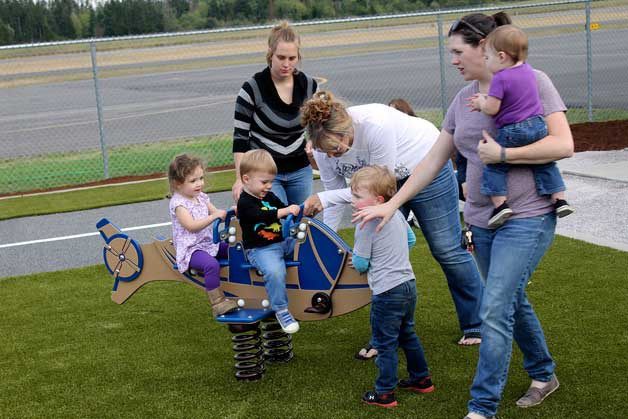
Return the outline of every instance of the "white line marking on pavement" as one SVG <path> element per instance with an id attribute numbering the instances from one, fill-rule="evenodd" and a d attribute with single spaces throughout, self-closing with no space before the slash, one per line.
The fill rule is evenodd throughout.
<path id="1" fill-rule="evenodd" d="M 26 245 L 44 243 L 64 240 L 68 240 L 85 237 L 99 235 L 99 232 L 91 232 L 80 234 L 72 235 L 50 238 L 5 244 L 0 244 L 0 248 L 6 248 L 22 246 Z M 126 228 L 121 229 L 122 232 L 161 227 L 171 225 L 171 222 L 164 222 L 166 223 L 161 223 L 139 226 L 132 227 Z"/>

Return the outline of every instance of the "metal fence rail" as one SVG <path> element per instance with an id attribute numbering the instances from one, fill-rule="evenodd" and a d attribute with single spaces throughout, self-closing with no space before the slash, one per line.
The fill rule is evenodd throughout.
<path id="1" fill-rule="evenodd" d="M 241 84 L 265 66 L 266 36 L 271 25 L 203 31 L 0 47 L 0 194 L 75 185 L 110 178 L 163 173 L 173 155 L 185 151 L 204 156 L 212 168 L 232 165 L 231 138 L 234 101 Z M 351 104 L 387 101 L 400 96 L 411 102 L 420 115 L 439 124 L 449 101 L 464 82 L 449 63 L 445 35 L 454 19 L 468 13 L 507 10 L 530 37 L 530 63 L 549 74 L 570 109 L 570 121 L 628 118 L 628 6 L 602 2 L 571 0 L 530 5 L 465 9 L 297 23 L 302 39 L 302 70 L 319 79 L 322 88 L 330 89 Z"/>

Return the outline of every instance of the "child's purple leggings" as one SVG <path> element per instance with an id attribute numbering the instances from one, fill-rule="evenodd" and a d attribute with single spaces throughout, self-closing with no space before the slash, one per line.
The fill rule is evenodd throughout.
<path id="1" fill-rule="evenodd" d="M 228 255 L 228 244 L 223 242 L 219 243 L 219 248 L 216 258 L 201 250 L 194 251 L 189 262 L 189 268 L 203 272 L 205 281 L 205 289 L 208 291 L 218 288 L 220 284 L 220 267 L 217 258 L 226 258 Z"/>

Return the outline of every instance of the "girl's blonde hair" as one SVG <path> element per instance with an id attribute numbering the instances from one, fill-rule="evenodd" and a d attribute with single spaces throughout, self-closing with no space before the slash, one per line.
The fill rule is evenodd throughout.
<path id="1" fill-rule="evenodd" d="M 301 123 L 306 129 L 308 138 L 316 149 L 326 151 L 334 150 L 338 148 L 341 143 L 340 138 L 351 134 L 353 129 L 352 120 L 348 113 L 344 104 L 336 99 L 331 92 L 323 90 L 315 93 L 312 98 L 305 102 L 301 109 L 302 116 Z"/>
<path id="2" fill-rule="evenodd" d="M 186 177 L 192 173 L 197 167 L 205 167 L 203 160 L 198 157 L 185 154 L 181 154 L 174 157 L 169 166 L 168 171 L 168 177 L 170 190 L 171 194 L 175 192 L 175 187 L 185 182 Z"/>
<path id="3" fill-rule="evenodd" d="M 261 172 L 274 175 L 277 175 L 277 167 L 271 155 L 268 151 L 261 149 L 247 151 L 242 157 L 239 168 L 240 168 L 240 177 L 252 172 Z"/>
<path id="4" fill-rule="evenodd" d="M 301 61 L 300 42 L 300 38 L 294 29 L 290 26 L 288 21 L 284 20 L 272 28 L 268 38 L 268 49 L 266 55 L 266 59 L 268 66 L 271 66 L 272 57 L 276 50 L 279 42 L 293 43 L 297 46 L 298 59 L 299 63 Z M 294 74 L 298 74 L 298 69 L 294 68 Z"/>
<path id="5" fill-rule="evenodd" d="M 498 27 L 488 35 L 485 42 L 485 46 L 497 52 L 503 52 L 510 56 L 515 62 L 520 61 L 526 61 L 528 54 L 528 37 L 521 29 L 513 25 L 504 25 Z"/>
<path id="6" fill-rule="evenodd" d="M 355 172 L 351 179 L 351 190 L 355 191 L 358 189 L 365 189 L 375 196 L 382 196 L 384 199 L 384 203 L 390 200 L 397 190 L 397 185 L 396 178 L 389 169 L 384 166 L 378 165 L 374 165 L 364 167 Z"/>

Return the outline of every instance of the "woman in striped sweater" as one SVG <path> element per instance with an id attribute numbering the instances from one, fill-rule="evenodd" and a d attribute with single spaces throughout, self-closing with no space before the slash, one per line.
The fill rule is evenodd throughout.
<path id="1" fill-rule="evenodd" d="M 304 129 L 300 123 L 300 107 L 317 89 L 316 81 L 298 70 L 297 66 L 300 60 L 300 39 L 292 27 L 284 20 L 272 29 L 268 41 L 268 51 L 266 56 L 268 67 L 245 82 L 240 90 L 236 101 L 234 123 L 233 149 L 237 180 L 232 187 L 233 197 L 237 203 L 242 187 L 239 171 L 240 160 L 245 152 L 252 149 L 265 149 L 272 155 L 278 169 L 278 173 L 273 183 L 272 192 L 287 204 L 301 204 L 312 192 L 312 169 L 306 151 L 306 141 L 304 137 Z"/>

